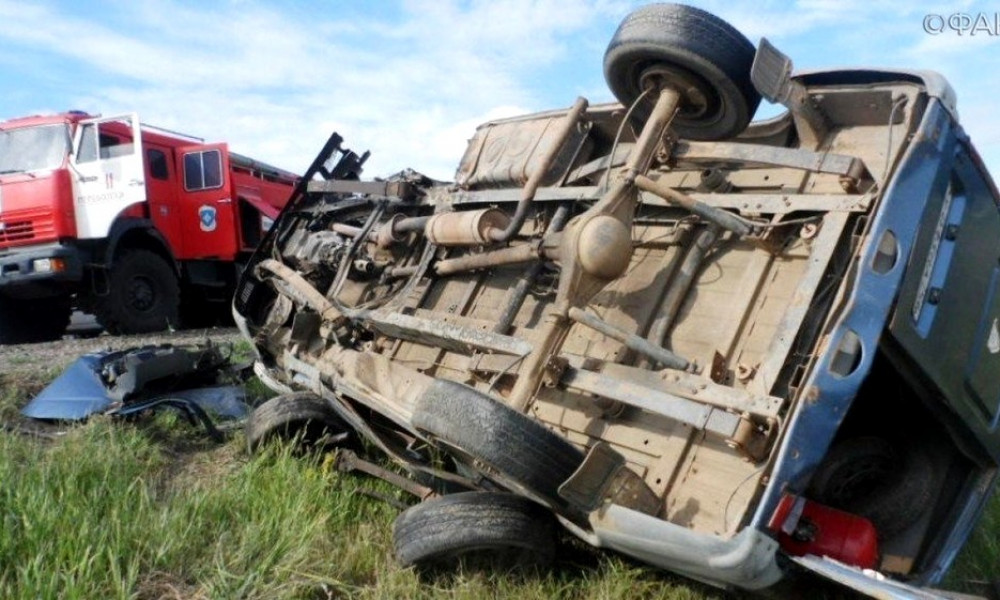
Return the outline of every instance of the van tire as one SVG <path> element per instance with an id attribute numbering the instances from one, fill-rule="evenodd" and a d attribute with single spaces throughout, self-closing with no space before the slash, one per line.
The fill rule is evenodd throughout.
<path id="1" fill-rule="evenodd" d="M 460 384 L 439 380 L 432 389 L 418 400 L 412 418 L 414 426 L 431 437 L 436 443 L 457 460 L 502 487 L 522 494 L 557 509 L 564 508 L 565 503 L 558 494 L 558 487 L 573 474 L 583 461 L 583 453 L 563 438 L 529 417 L 476 390 Z"/>
<path id="2" fill-rule="evenodd" d="M 165 330 L 179 325 L 180 292 L 178 279 L 172 267 L 159 255 L 148 250 L 134 249 L 124 251 L 112 264 L 108 273 L 108 294 L 95 297 L 95 314 L 99 323 L 111 334 L 145 333 Z"/>
<path id="3" fill-rule="evenodd" d="M 621 23 L 610 41 L 604 57 L 605 78 L 615 97 L 628 108 L 640 97 L 646 84 L 655 78 L 672 82 L 682 95 L 681 104 L 671 126 L 680 137 L 695 140 L 716 140 L 730 138 L 742 132 L 750 121 L 760 101 L 760 95 L 751 82 L 750 74 L 756 48 L 749 40 L 727 22 L 703 10 L 679 4 L 650 4 L 630 13 Z M 648 94 L 632 113 L 639 126 L 647 119 L 656 100 L 655 94 Z"/>
<path id="4" fill-rule="evenodd" d="M 290 441 L 294 440 L 303 449 L 318 447 L 325 443 L 336 444 L 344 442 L 349 435 L 350 429 L 326 400 L 311 392 L 296 392 L 273 397 L 254 409 L 247 421 L 246 436 L 248 447 L 251 453 L 258 451 L 262 446 L 272 440 L 279 439 Z"/>
<path id="5" fill-rule="evenodd" d="M 552 513 L 537 504 L 514 494 L 499 492 L 462 492 L 428 500 L 409 508 L 396 518 L 393 530 L 394 551 L 398 562 L 404 567 L 413 567 L 424 573 L 451 571 L 461 568 L 497 572 L 522 571 L 545 568 L 553 562 L 556 547 L 555 522 Z"/>
<path id="6" fill-rule="evenodd" d="M 871 520 L 881 540 L 889 539 L 905 530 L 918 521 L 928 509 L 933 496 L 935 475 L 932 457 L 920 444 L 909 442 L 894 444 L 884 438 L 873 436 L 862 436 L 841 441 L 830 450 L 814 475 L 810 485 L 810 495 L 818 502 Z"/>

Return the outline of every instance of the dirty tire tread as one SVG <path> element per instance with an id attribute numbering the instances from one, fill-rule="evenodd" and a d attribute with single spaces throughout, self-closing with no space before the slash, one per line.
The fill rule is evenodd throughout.
<path id="1" fill-rule="evenodd" d="M 489 556 L 495 554 L 497 560 L 489 562 L 502 568 L 545 567 L 551 563 L 555 555 L 555 522 L 551 513 L 537 504 L 514 494 L 498 492 L 463 492 L 425 501 L 406 510 L 397 517 L 393 528 L 394 548 L 398 562 L 405 567 L 413 566 L 422 570 L 453 569 L 459 566 L 460 560 L 478 552 Z"/>
<path id="2" fill-rule="evenodd" d="M 902 443 L 896 446 L 884 439 L 872 435 L 843 440 L 830 450 L 813 479 L 811 489 L 817 500 L 833 507 L 866 518 L 872 522 L 881 539 L 889 539 L 905 530 L 919 520 L 929 508 L 933 497 L 935 476 L 932 459 L 926 449 L 915 443 Z M 863 493 L 841 499 L 835 493 L 835 481 L 839 469 L 848 469 L 862 461 L 878 460 L 880 456 L 886 461 L 885 476 Z"/>
<path id="3" fill-rule="evenodd" d="M 532 495 L 554 506 L 565 505 L 558 494 L 558 487 L 573 474 L 583 460 L 583 453 L 563 438 L 532 419 L 489 397 L 470 389 L 470 393 L 434 393 L 421 398 L 414 411 L 413 422 L 417 428 L 454 447 L 487 465 L 490 470 L 500 474 L 499 478 L 484 473 L 505 487 L 508 482 L 512 482 Z"/>
<path id="4" fill-rule="evenodd" d="M 311 433 L 320 434 L 324 429 L 337 433 L 348 432 L 348 427 L 329 404 L 322 398 L 309 392 L 297 392 L 277 396 L 268 400 L 253 410 L 247 422 L 246 435 L 248 446 L 252 453 L 274 437 L 292 438 L 299 432 L 306 433 L 301 442 L 308 444 L 315 441 Z"/>
<path id="5" fill-rule="evenodd" d="M 133 249 L 124 251 L 115 261 L 109 271 L 109 294 L 95 298 L 94 311 L 98 322 L 111 334 L 147 333 L 164 330 L 179 323 L 180 288 L 176 274 L 171 266 L 159 255 L 147 250 Z M 129 306 L 127 299 L 129 281 L 136 275 L 142 275 L 156 283 L 156 304 L 150 311 L 142 313 Z"/>
<path id="6" fill-rule="evenodd" d="M 47 298 L 20 300 L 0 296 L 0 344 L 13 344 L 47 342 L 60 339 L 69 323 L 72 311 L 70 296 L 60 296 Z"/>
<path id="7" fill-rule="evenodd" d="M 627 107 L 639 94 L 637 75 L 647 67 L 659 63 L 672 64 L 698 76 L 723 94 L 715 93 L 716 100 L 726 106 L 724 114 L 717 115 L 714 122 L 687 121 L 682 114 L 675 119 L 673 127 L 682 137 L 701 140 L 724 139 L 736 135 L 746 127 L 760 102 L 760 96 L 749 78 L 756 48 L 746 37 L 728 23 L 712 14 L 690 6 L 671 4 L 651 4 L 638 9 L 630 14 L 621 22 L 606 50 L 604 60 L 605 78 L 614 95 Z M 641 123 L 648 115 L 648 107 L 637 109 L 636 119 Z"/>

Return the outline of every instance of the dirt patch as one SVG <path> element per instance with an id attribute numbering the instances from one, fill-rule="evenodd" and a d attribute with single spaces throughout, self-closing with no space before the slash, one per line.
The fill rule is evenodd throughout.
<path id="1" fill-rule="evenodd" d="M 138 584 L 135 596 L 142 600 L 188 600 L 209 599 L 208 595 L 195 584 L 177 575 L 161 571 L 154 571 L 142 577 Z"/>

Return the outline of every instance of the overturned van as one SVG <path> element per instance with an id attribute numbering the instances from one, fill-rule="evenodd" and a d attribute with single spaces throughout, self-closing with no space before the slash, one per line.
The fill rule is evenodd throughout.
<path id="1" fill-rule="evenodd" d="M 280 394 L 251 418 L 251 442 L 293 422 L 316 422 L 364 437 L 415 477 L 391 479 L 425 500 L 401 514 L 394 530 L 397 555 L 405 565 L 432 566 L 476 556 L 518 564 L 552 558 L 553 522 L 587 542 L 717 585 L 755 590 L 770 587 L 790 573 L 814 571 L 880 597 L 911 597 L 940 579 L 977 521 L 996 481 L 1000 408 L 1000 196 L 959 122 L 953 91 L 933 72 L 860 69 L 791 74 L 791 61 L 763 39 L 757 47 L 719 18 L 691 7 L 658 3 L 639 9 L 624 19 L 605 53 L 605 75 L 620 104 L 594 105 L 581 98 L 568 108 L 486 123 L 476 131 L 451 183 L 436 182 L 409 171 L 384 181 L 360 181 L 363 159 L 332 136 L 245 271 L 233 304 L 238 324 L 260 353 L 256 372 Z M 789 109 L 777 119 L 749 123 L 762 96 Z"/>

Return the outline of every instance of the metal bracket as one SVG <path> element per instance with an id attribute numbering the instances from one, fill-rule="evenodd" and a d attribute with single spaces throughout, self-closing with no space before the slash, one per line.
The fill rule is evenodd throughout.
<path id="1" fill-rule="evenodd" d="M 383 480 L 423 500 L 433 496 L 437 495 L 430 487 L 424 486 L 410 479 L 379 466 L 369 461 L 362 459 L 352 451 L 343 449 L 338 452 L 335 463 L 338 470 L 344 472 L 359 471 Z"/>
<path id="2" fill-rule="evenodd" d="M 757 424 L 745 414 L 740 417 L 739 423 L 733 436 L 725 441 L 728 446 L 738 451 L 753 462 L 757 463 L 767 458 L 770 446 L 777 432 L 776 422 L 769 420 L 763 424 Z"/>
<path id="3" fill-rule="evenodd" d="M 410 200 L 416 195 L 416 189 L 411 182 L 403 181 L 377 181 L 365 182 L 359 181 L 330 179 L 332 180 L 316 180 L 308 182 L 307 191 L 311 193 L 341 193 L 360 194 L 384 197 L 395 197 L 404 200 Z"/>
<path id="4" fill-rule="evenodd" d="M 628 468 L 624 457 L 605 442 L 599 441 L 591 448 L 584 460 L 571 477 L 558 488 L 559 495 L 570 503 L 586 512 L 590 512 L 600 507 L 605 501 L 623 506 L 647 514 L 657 514 L 661 505 L 660 499 L 644 482 L 640 477 Z"/>

